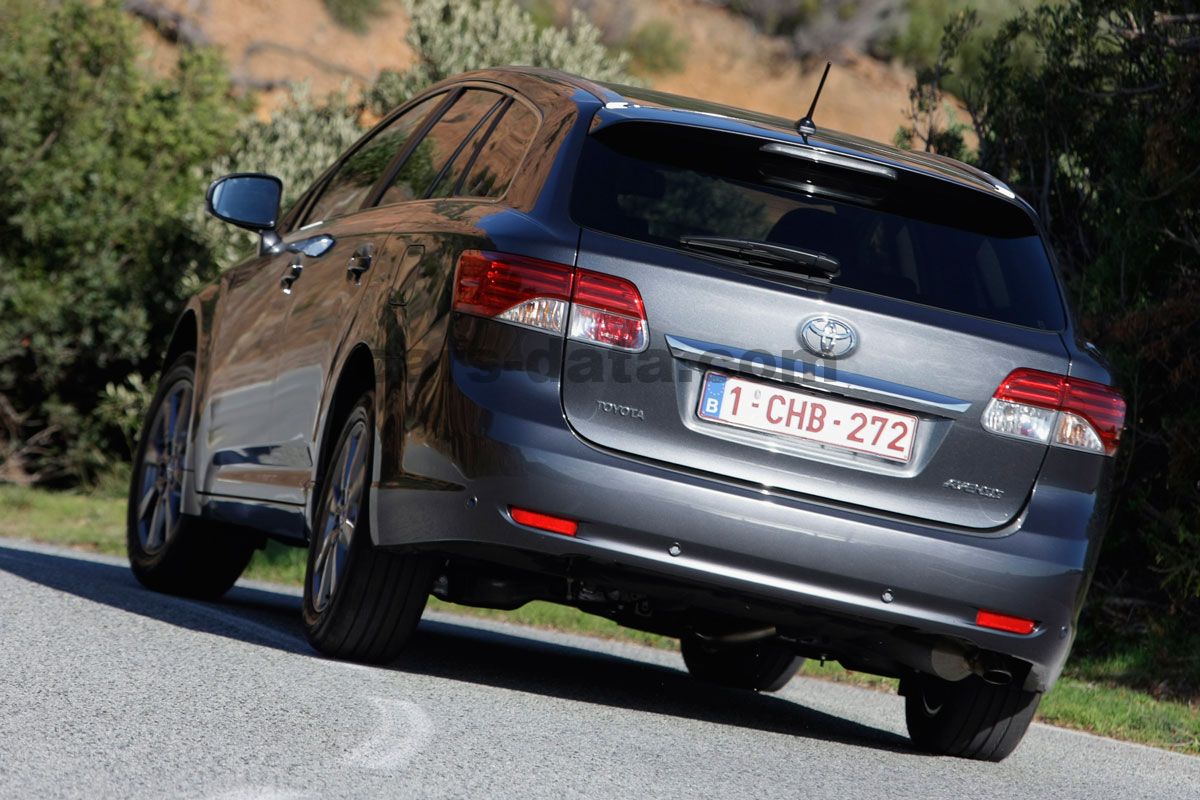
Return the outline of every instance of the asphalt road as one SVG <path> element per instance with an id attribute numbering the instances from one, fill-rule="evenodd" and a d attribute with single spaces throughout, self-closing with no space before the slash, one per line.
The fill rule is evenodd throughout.
<path id="1" fill-rule="evenodd" d="M 997 766 L 913 753 L 903 734 L 902 703 L 899 697 L 801 678 L 778 694 L 757 696 L 708 687 L 688 679 L 675 653 L 428 613 L 408 659 L 398 668 L 369 668 L 317 658 L 298 629 L 298 598 L 293 591 L 258 584 L 240 585 L 221 603 L 203 603 L 156 595 L 140 588 L 120 561 L 40 546 L 0 542 L 0 797 L 340 797 L 600 798 L 811 797 L 852 798 L 1200 798 L 1200 760 L 1036 724 L 1016 754 Z"/>

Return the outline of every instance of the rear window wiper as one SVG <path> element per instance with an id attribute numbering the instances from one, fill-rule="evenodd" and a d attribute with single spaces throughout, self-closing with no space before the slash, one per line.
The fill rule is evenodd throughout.
<path id="1" fill-rule="evenodd" d="M 817 279 L 828 280 L 840 275 L 840 262 L 833 256 L 816 251 L 761 241 L 728 237 L 686 235 L 678 239 L 683 246 L 712 254 L 725 256 L 751 265 L 780 271 L 797 272 Z"/>

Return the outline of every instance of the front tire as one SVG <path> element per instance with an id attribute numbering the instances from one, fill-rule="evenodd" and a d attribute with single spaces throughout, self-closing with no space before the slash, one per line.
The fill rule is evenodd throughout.
<path id="1" fill-rule="evenodd" d="M 1040 703 L 1041 693 L 1025 691 L 1019 684 L 992 685 L 973 675 L 955 683 L 926 675 L 919 675 L 901 680 L 900 691 L 906 698 L 906 720 L 910 738 L 919 748 L 935 754 L 999 762 L 1013 752 L 1024 736 Z"/>
<path id="2" fill-rule="evenodd" d="M 782 689 L 798 671 L 804 660 L 786 648 L 764 641 L 730 645 L 717 645 L 696 637 L 685 637 L 681 642 L 681 655 L 690 674 L 700 680 L 731 688 L 764 692 L 773 692 Z"/>
<path id="3" fill-rule="evenodd" d="M 182 513 L 183 482 L 186 472 L 194 391 L 194 355 L 183 354 L 164 374 L 145 418 L 132 472 L 127 515 L 127 552 L 133 574 L 145 587 L 165 593 L 209 599 L 223 595 L 242 574 L 258 543 L 252 537 L 229 531 Z"/>
<path id="4" fill-rule="evenodd" d="M 427 557 L 392 553 L 374 546 L 369 527 L 369 490 L 374 440 L 372 392 L 364 393 L 346 417 L 323 472 L 312 528 L 304 588 L 303 623 L 308 641 L 322 653 L 339 658 L 374 663 L 394 661 L 411 638 L 425 606 L 436 563 Z"/>

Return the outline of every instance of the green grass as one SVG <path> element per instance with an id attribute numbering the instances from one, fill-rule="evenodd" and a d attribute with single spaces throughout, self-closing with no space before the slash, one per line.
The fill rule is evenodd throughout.
<path id="1" fill-rule="evenodd" d="M 1193 754 L 1200 754 L 1200 697 L 1175 691 L 1164 692 L 1161 665 L 1170 663 L 1173 669 L 1188 671 L 1195 662 L 1195 635 L 1185 631 L 1173 647 L 1133 640 L 1104 643 L 1103 647 L 1082 637 L 1088 652 L 1071 660 L 1064 676 L 1042 702 L 1038 717 L 1044 722 Z M 125 500 L 113 490 L 97 493 L 56 492 L 0 485 L 0 536 L 65 545 L 93 552 L 123 555 Z M 610 620 L 549 603 L 535 602 L 511 612 L 469 608 L 430 599 L 431 609 L 610 639 L 618 639 L 666 649 L 676 649 L 675 640 L 622 628 Z M 302 581 L 306 552 L 272 543 L 255 555 L 245 575 L 250 578 L 294 585 Z M 895 690 L 895 680 L 848 671 L 832 661 L 824 664 L 806 662 L 804 675 L 886 691 Z M 1171 700 L 1156 699 L 1152 692 L 1178 698 Z M 1181 650 L 1182 654 L 1164 655 L 1164 650 Z"/>
<path id="2" fill-rule="evenodd" d="M 0 484 L 0 537 L 14 538 L 59 544 L 111 555 L 123 555 L 125 551 L 124 530 L 125 500 L 116 496 L 42 491 Z"/>
<path id="3" fill-rule="evenodd" d="M 1193 754 L 1200 754 L 1200 704 L 1157 700 L 1148 694 L 1127 688 L 1090 682 L 1073 677 L 1063 677 L 1044 698 L 1039 709 L 1038 718 L 1044 722 Z"/>
<path id="4" fill-rule="evenodd" d="M 0 484 L 0 537 L 19 539 L 63 545 L 91 552 L 121 556 L 125 555 L 125 527 L 126 499 L 114 489 L 100 493 L 54 492 Z M 300 584 L 305 570 L 304 551 L 272 542 L 264 550 L 256 552 L 245 574 L 247 578 L 289 584 Z"/>

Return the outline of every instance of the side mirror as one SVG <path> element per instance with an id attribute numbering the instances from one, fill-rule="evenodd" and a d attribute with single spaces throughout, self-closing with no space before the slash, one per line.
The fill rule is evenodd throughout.
<path id="1" fill-rule="evenodd" d="M 277 223 L 282 192 L 282 181 L 274 176 L 261 173 L 237 173 L 222 177 L 212 183 L 206 194 L 206 210 L 218 219 L 258 233 L 273 231 Z"/>

